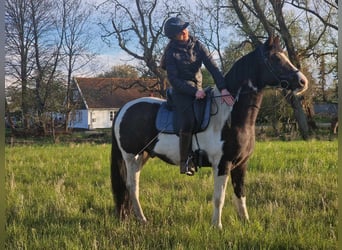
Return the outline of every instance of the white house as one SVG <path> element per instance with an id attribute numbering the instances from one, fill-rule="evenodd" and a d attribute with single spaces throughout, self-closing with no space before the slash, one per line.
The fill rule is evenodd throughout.
<path id="1" fill-rule="evenodd" d="M 157 79 L 137 79 L 115 78 L 85 78 L 77 77 L 73 79 L 72 94 L 72 100 L 74 108 L 71 114 L 69 125 L 70 128 L 85 129 L 110 128 L 115 114 L 126 102 L 144 96 L 153 96 L 157 89 L 152 87 L 157 85 Z"/>

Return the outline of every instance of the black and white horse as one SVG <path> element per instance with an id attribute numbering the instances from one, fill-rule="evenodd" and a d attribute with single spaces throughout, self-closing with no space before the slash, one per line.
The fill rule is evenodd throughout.
<path id="1" fill-rule="evenodd" d="M 281 48 L 278 37 L 271 37 L 256 49 L 237 61 L 225 76 L 226 88 L 237 98 L 233 108 L 220 101 L 220 93 L 215 87 L 211 103 L 212 114 L 208 126 L 204 131 L 197 133 L 193 141 L 193 151 L 197 150 L 199 146 L 201 150 L 206 152 L 206 161 L 213 168 L 214 182 L 214 190 L 213 201 L 214 209 L 212 219 L 212 224 L 222 229 L 221 217 L 228 177 L 230 173 L 234 192 L 234 202 L 239 216 L 247 221 L 249 218 L 246 206 L 246 199 L 244 187 L 244 180 L 247 166 L 247 162 L 253 151 L 255 139 L 255 123 L 262 99 L 262 89 L 266 86 L 278 87 L 293 91 L 298 94 L 306 90 L 308 83 L 306 78 L 289 60 Z M 120 218 L 128 216 L 133 207 L 134 214 L 142 222 L 147 222 L 139 201 L 139 178 L 141 169 L 149 157 L 156 156 L 170 164 L 178 165 L 180 160 L 179 151 L 179 137 L 175 134 L 163 133 L 156 129 L 155 120 L 160 106 L 166 100 L 150 97 L 145 97 L 128 102 L 118 112 L 113 123 L 113 132 L 111 158 L 111 177 L 112 189 L 117 213 Z M 227 121 L 230 116 L 230 126 Z"/>

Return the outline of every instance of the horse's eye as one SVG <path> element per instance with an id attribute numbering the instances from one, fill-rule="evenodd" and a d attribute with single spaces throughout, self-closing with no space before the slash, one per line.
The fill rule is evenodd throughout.
<path id="1" fill-rule="evenodd" d="M 273 56 L 272 60 L 273 59 L 275 63 L 277 63 L 281 62 L 281 58 L 277 55 Z"/>

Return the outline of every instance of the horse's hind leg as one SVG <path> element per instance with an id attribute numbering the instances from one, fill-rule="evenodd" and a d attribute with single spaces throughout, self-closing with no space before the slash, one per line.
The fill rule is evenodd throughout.
<path id="1" fill-rule="evenodd" d="M 232 170 L 231 171 L 232 184 L 233 186 L 234 192 L 233 201 L 236 207 L 238 214 L 240 218 L 247 221 L 249 220 L 249 216 L 247 210 L 244 183 L 246 171 L 246 165 L 241 165 L 243 166 L 238 166 Z"/>
<path id="2" fill-rule="evenodd" d="M 134 156 L 130 155 L 125 157 L 126 158 L 127 174 L 127 180 L 126 184 L 129 191 L 130 196 L 132 203 L 133 209 L 135 214 L 138 219 L 139 220 L 143 222 L 147 222 L 146 218 L 141 207 L 139 199 L 139 184 L 140 172 L 143 165 L 146 161 L 146 159 L 143 155 L 139 155 L 136 159 Z"/>

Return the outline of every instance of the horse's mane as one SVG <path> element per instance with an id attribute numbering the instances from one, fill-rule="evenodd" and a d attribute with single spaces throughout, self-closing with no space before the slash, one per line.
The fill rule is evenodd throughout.
<path id="1" fill-rule="evenodd" d="M 258 48 L 237 60 L 233 65 L 230 70 L 226 73 L 225 78 L 224 76 L 227 89 L 235 96 L 238 90 L 243 84 L 248 82 L 248 79 L 253 80 L 257 80 L 253 78 L 255 78 L 257 70 L 258 70 L 257 63 L 259 60 Z"/>

